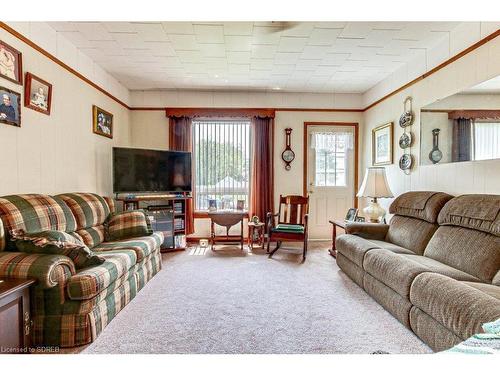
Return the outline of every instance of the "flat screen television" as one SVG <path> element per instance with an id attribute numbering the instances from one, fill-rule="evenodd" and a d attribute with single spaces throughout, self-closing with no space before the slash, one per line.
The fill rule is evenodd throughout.
<path id="1" fill-rule="evenodd" d="M 113 189 L 115 193 L 158 192 L 191 192 L 191 152 L 165 151 L 129 148 L 113 147 Z"/>

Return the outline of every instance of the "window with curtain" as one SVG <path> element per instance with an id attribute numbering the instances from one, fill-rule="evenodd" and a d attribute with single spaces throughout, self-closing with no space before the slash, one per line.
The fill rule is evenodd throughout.
<path id="1" fill-rule="evenodd" d="M 311 146 L 315 151 L 315 186 L 320 187 L 347 186 L 347 174 L 348 150 L 352 148 L 352 134 L 348 133 L 332 132 L 318 132 L 312 133 Z"/>
<path id="2" fill-rule="evenodd" d="M 500 121 L 483 120 L 476 120 L 474 123 L 474 160 L 484 160 L 500 158 Z"/>
<path id="3" fill-rule="evenodd" d="M 192 125 L 195 178 L 195 194 L 194 199 L 196 211 L 207 211 L 209 206 L 209 201 L 215 201 L 218 209 L 236 209 L 238 200 L 244 200 L 245 210 L 249 208 L 250 178 L 251 171 L 250 166 L 251 141 L 250 136 L 250 120 L 201 120 L 194 120 Z"/>

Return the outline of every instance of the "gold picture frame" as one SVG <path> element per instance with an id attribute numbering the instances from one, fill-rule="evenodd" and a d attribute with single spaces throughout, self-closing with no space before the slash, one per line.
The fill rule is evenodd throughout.
<path id="1" fill-rule="evenodd" d="M 388 165 L 393 164 L 393 140 L 394 142 L 393 130 L 394 126 L 393 122 L 389 122 L 384 124 L 377 127 L 372 130 L 372 165 L 377 166 Z"/>
<path id="2" fill-rule="evenodd" d="M 93 106 L 92 116 L 93 122 L 92 129 L 93 127 L 93 133 L 112 139 L 113 137 L 113 114 L 102 109 L 94 105 Z"/>

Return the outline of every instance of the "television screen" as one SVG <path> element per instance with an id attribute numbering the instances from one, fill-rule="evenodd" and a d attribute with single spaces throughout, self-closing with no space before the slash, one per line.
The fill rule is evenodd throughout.
<path id="1" fill-rule="evenodd" d="M 191 152 L 165 151 L 113 147 L 113 188 L 115 193 L 136 192 L 191 192 Z"/>

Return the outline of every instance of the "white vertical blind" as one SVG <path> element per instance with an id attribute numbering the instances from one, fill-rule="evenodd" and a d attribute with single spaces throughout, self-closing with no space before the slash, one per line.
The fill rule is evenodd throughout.
<path id="1" fill-rule="evenodd" d="M 216 200 L 218 209 L 225 208 L 236 208 L 238 200 L 245 200 L 245 208 L 248 208 L 250 179 L 250 120 L 194 120 L 193 125 L 193 148 L 195 171 L 195 210 L 207 210 L 209 200 Z"/>

